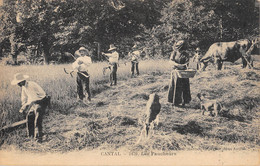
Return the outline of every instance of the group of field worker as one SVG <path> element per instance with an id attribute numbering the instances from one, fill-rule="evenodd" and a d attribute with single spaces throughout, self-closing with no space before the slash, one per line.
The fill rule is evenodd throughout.
<path id="1" fill-rule="evenodd" d="M 47 106 L 50 102 L 50 97 L 48 97 L 43 89 L 36 83 L 32 81 L 27 81 L 29 76 L 18 73 L 14 75 L 14 78 L 11 84 L 20 86 L 22 89 L 22 97 L 21 95 L 22 106 L 19 112 L 26 112 L 27 126 L 28 136 L 36 138 L 41 140 L 43 135 L 42 130 L 42 121 L 43 115 Z M 189 60 L 189 55 L 187 51 L 187 44 L 185 40 L 178 40 L 173 46 L 173 50 L 170 57 L 171 69 L 171 78 L 168 91 L 168 102 L 172 104 L 172 106 L 177 106 L 182 107 L 191 101 L 191 96 L 189 78 L 181 78 L 176 75 L 175 70 L 185 70 L 188 68 Z M 91 102 L 91 94 L 89 85 L 90 81 L 90 76 L 88 72 L 88 68 L 92 63 L 91 54 L 90 56 L 89 50 L 84 47 L 80 47 L 77 51 L 80 55 L 75 61 L 72 65 L 73 70 L 77 72 L 77 76 L 76 80 L 77 86 L 77 95 L 78 101 L 83 102 L 84 98 Z M 110 86 L 117 85 L 117 73 L 119 58 L 119 54 L 115 45 L 111 44 L 109 49 L 107 53 L 101 53 L 108 58 L 108 67 L 110 70 Z M 131 70 L 132 78 L 135 74 L 135 69 L 138 76 L 139 74 L 139 70 L 138 66 L 141 52 L 136 44 L 132 47 L 132 51 L 127 55 L 130 59 L 131 63 Z M 202 55 L 200 49 L 196 48 L 193 60 L 197 64 L 196 68 L 199 69 L 200 67 L 200 59 Z"/>
<path id="2" fill-rule="evenodd" d="M 21 98 L 21 102 L 22 106 L 19 112 L 24 114 L 26 116 L 26 120 L 27 132 L 28 136 L 33 138 L 40 142 L 42 141 L 43 132 L 42 131 L 42 124 L 43 116 L 47 107 L 50 103 L 50 98 L 42 88 L 42 87 L 35 82 L 26 80 L 30 77 L 20 73 L 16 73 L 13 80 L 11 82 L 12 85 L 17 85 L 22 88 Z M 86 97 L 88 101 L 91 101 L 91 96 L 89 84 L 90 80 L 90 77 L 88 72 L 88 68 L 92 63 L 91 55 L 89 54 L 89 50 L 84 47 L 80 47 L 77 51 L 80 55 L 75 61 L 72 65 L 73 71 L 77 71 L 76 84 L 77 82 L 77 95 L 78 101 L 83 101 Z M 110 86 L 117 85 L 117 71 L 119 59 L 119 54 L 117 51 L 117 47 L 112 43 L 109 48 L 107 53 L 101 53 L 108 58 L 108 64 L 111 71 L 110 74 Z M 129 53 L 131 60 L 132 65 L 131 69 L 133 77 L 134 73 L 134 68 L 136 67 L 137 76 L 139 75 L 138 64 L 138 60 L 140 56 L 140 51 L 137 51 L 137 47 L 138 46 L 134 45 L 133 52 Z"/>

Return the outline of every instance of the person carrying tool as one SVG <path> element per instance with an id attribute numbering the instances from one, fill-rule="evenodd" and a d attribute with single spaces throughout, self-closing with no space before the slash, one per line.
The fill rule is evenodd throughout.
<path id="1" fill-rule="evenodd" d="M 136 67 L 136 72 L 138 76 L 139 74 L 139 70 L 138 66 L 139 62 L 138 60 L 140 57 L 141 52 L 139 51 L 136 44 L 132 47 L 132 49 L 133 51 L 128 54 L 130 56 L 131 60 L 131 68 L 132 78 L 134 75 L 134 71 Z"/>
<path id="2" fill-rule="evenodd" d="M 84 47 L 79 47 L 81 48 L 77 51 L 79 52 L 81 56 L 76 59 L 76 60 L 72 65 L 73 70 L 76 71 L 77 71 L 77 76 L 76 80 L 77 84 L 77 93 L 79 101 L 83 101 L 83 100 L 86 96 L 83 92 L 83 84 L 85 85 L 85 89 L 88 95 L 87 99 L 90 101 L 91 101 L 91 95 L 89 85 L 90 80 L 89 77 L 88 71 L 87 69 L 92 63 L 91 57 L 89 55 L 89 51 Z"/>
<path id="3" fill-rule="evenodd" d="M 258 42 L 256 38 L 255 40 L 252 40 L 252 43 L 249 49 L 245 52 L 246 51 L 241 51 L 242 53 L 242 55 L 246 61 L 248 65 L 249 70 L 250 69 L 253 68 L 253 59 L 251 55 L 252 52 L 255 46 Z M 244 61 L 243 63 L 245 63 Z"/>
<path id="4" fill-rule="evenodd" d="M 21 87 L 22 89 L 21 99 L 22 105 L 21 109 L 19 111 L 20 113 L 24 113 L 26 114 L 26 118 L 27 132 L 29 137 L 32 137 L 41 141 L 43 136 L 42 129 L 42 122 L 45 111 L 50 102 L 50 97 L 46 95 L 45 91 L 36 83 L 32 81 L 28 81 L 26 80 L 30 77 L 28 75 L 24 75 L 20 73 L 14 74 L 14 78 L 11 83 L 13 85 L 17 85 Z"/>
<path id="5" fill-rule="evenodd" d="M 116 50 L 117 48 L 113 45 L 115 44 L 111 44 L 109 50 L 107 50 L 112 52 L 110 53 L 101 53 L 104 55 L 108 57 L 109 59 L 109 67 L 112 68 L 110 75 L 110 86 L 112 86 L 113 85 L 113 81 L 114 81 L 114 85 L 118 85 L 117 84 L 117 70 L 119 58 L 119 54 Z"/>

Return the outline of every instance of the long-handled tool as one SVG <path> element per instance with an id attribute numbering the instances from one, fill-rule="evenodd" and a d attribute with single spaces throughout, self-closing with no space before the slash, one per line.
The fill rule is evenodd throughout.
<path id="1" fill-rule="evenodd" d="M 259 43 L 259 41 L 255 40 L 252 41 L 252 44 L 251 47 L 248 49 L 246 54 L 248 53 L 248 54 L 251 54 L 252 51 L 255 45 Z M 251 69 L 254 69 L 253 67 L 248 60 L 247 57 L 242 54 L 242 57 L 244 58 Z M 248 52 L 249 52 L 249 53 Z"/>
<path id="2" fill-rule="evenodd" d="M 244 58 L 251 69 L 254 69 L 252 65 L 250 63 L 246 57 L 246 55 L 245 57 L 242 53 L 243 58 Z"/>
<path id="3" fill-rule="evenodd" d="M 26 123 L 27 122 L 26 118 L 25 120 L 19 121 L 9 125 L 5 126 L 0 129 L 0 131 L 3 131 L 10 128 L 14 128 L 14 127 L 22 125 Z"/>
<path id="4" fill-rule="evenodd" d="M 68 73 L 64 67 L 64 71 L 67 75 L 68 74 L 72 75 L 70 76 L 73 77 L 72 73 L 75 71 L 73 70 L 69 72 Z"/>
<path id="5" fill-rule="evenodd" d="M 72 73 L 76 71 L 73 70 L 69 72 L 67 72 L 67 71 L 64 67 L 64 71 L 66 74 L 70 74 L 72 78 L 74 76 L 71 74 L 74 74 Z M 84 76 L 84 77 L 89 78 L 89 76 L 81 72 L 77 72 L 79 73 Z"/>

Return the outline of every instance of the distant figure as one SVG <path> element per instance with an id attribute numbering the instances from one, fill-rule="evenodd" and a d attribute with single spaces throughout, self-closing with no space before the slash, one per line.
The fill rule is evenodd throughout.
<path id="1" fill-rule="evenodd" d="M 149 95 L 149 99 L 146 106 L 146 115 L 145 122 L 143 130 L 142 130 L 138 141 L 136 142 L 139 143 L 143 138 L 147 138 L 151 135 L 150 131 L 152 131 L 154 126 L 154 123 L 157 123 L 157 126 L 159 122 L 159 118 L 158 114 L 160 113 L 161 105 L 159 101 L 159 96 L 155 93 Z"/>
<path id="2" fill-rule="evenodd" d="M 20 73 L 14 74 L 14 78 L 11 83 L 13 85 L 17 85 L 21 87 L 22 89 L 21 99 L 22 105 L 21 109 L 18 111 L 21 113 L 25 112 L 26 113 L 26 117 L 27 123 L 26 122 L 27 128 L 27 132 L 29 137 L 37 138 L 40 142 L 42 139 L 43 134 L 42 131 L 42 124 L 43 116 L 45 112 L 46 108 L 50 102 L 50 97 L 47 97 L 45 91 L 36 83 L 32 81 L 28 81 L 26 80 L 30 77 L 28 75 L 24 75 Z M 38 128 L 38 131 L 35 129 Z"/>
<path id="3" fill-rule="evenodd" d="M 77 86 L 77 92 L 79 101 L 83 101 L 83 100 L 86 96 L 86 95 L 83 91 L 83 84 L 85 85 L 85 89 L 87 93 L 88 97 L 87 99 L 90 101 L 91 101 L 91 95 L 89 85 L 90 80 L 88 72 L 88 68 L 92 63 L 91 57 L 89 55 L 89 51 L 84 47 L 79 47 L 81 48 L 77 51 L 80 53 L 80 57 L 78 57 L 74 63 L 72 65 L 73 70 L 77 71 L 77 80 L 76 78 Z"/>
<path id="4" fill-rule="evenodd" d="M 246 52 L 242 51 L 241 50 L 243 57 L 244 55 L 244 57 L 248 64 L 248 68 L 250 69 L 253 68 L 253 59 L 251 55 L 251 54 L 256 44 L 258 43 L 256 39 L 251 41 L 253 42 L 252 43 L 250 47 Z"/>
<path id="5" fill-rule="evenodd" d="M 112 68 L 110 75 L 110 86 L 112 86 L 114 81 L 114 85 L 117 85 L 117 71 L 119 58 L 119 54 L 116 50 L 117 48 L 113 45 L 115 44 L 111 44 L 109 49 L 108 51 L 112 53 L 101 53 L 104 55 L 108 57 L 109 59 L 109 68 Z"/>
<path id="6" fill-rule="evenodd" d="M 200 59 L 202 56 L 202 54 L 200 48 L 198 48 L 200 47 L 196 48 L 194 57 L 193 58 L 193 62 L 197 63 L 196 64 L 196 69 L 199 70 L 200 70 Z"/>
<path id="7" fill-rule="evenodd" d="M 173 51 L 170 57 L 170 62 L 172 66 L 173 71 L 171 73 L 171 80 L 169 85 L 168 96 L 168 102 L 172 103 L 175 106 L 179 106 L 179 105 L 183 106 L 191 101 L 189 78 L 178 78 L 175 72 L 175 70 L 186 70 L 189 60 L 189 56 L 187 52 L 185 51 L 187 48 L 186 44 L 184 40 L 179 40 L 173 47 Z"/>
<path id="8" fill-rule="evenodd" d="M 132 48 L 132 52 L 129 52 L 128 56 L 129 55 L 131 59 L 131 68 L 132 78 L 134 75 L 134 71 L 136 67 L 136 72 L 138 76 L 139 74 L 139 70 L 138 66 L 139 62 L 138 60 L 140 57 L 141 51 L 138 50 L 138 46 L 135 44 Z"/>

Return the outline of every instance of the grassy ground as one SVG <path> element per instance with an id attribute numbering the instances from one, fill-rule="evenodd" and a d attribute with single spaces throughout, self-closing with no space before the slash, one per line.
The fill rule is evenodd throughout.
<path id="1" fill-rule="evenodd" d="M 44 139 L 41 144 L 27 138 L 25 128 L 21 127 L 6 133 L 1 133 L 1 149 L 14 148 L 27 151 L 48 152 L 64 152 L 83 149 L 92 150 L 105 150 L 152 151 L 199 150 L 250 150 L 254 151 L 259 149 L 259 112 L 258 107 L 260 103 L 259 88 L 260 75 L 259 70 L 260 64 L 257 60 L 255 70 L 241 69 L 241 64 L 227 64 L 225 70 L 216 71 L 211 68 L 204 72 L 198 72 L 194 78 L 190 79 L 192 100 L 186 108 L 171 107 L 167 102 L 167 93 L 170 76 L 168 62 L 163 60 L 141 61 L 140 66 L 141 75 L 130 79 L 130 64 L 120 66 L 118 70 L 118 86 L 110 87 L 108 81 L 108 72 L 104 77 L 101 70 L 105 63 L 93 64 L 89 70 L 93 99 L 89 104 L 76 103 L 76 86 L 75 79 L 64 73 L 63 68 L 69 69 L 70 65 L 36 66 L 1 67 L 0 102 L 1 106 L 0 127 L 24 119 L 18 112 L 20 105 L 20 87 L 9 85 L 15 72 L 20 72 L 30 75 L 30 79 L 39 83 L 52 98 L 51 106 L 44 119 Z M 160 123 L 155 127 L 153 136 L 147 142 L 136 143 L 143 125 L 145 107 L 149 94 L 154 92 L 158 93 L 162 107 L 160 114 Z M 211 98 L 217 99 L 228 109 L 230 113 L 217 117 L 213 117 L 206 115 L 202 116 L 199 107 L 199 102 L 195 95 L 199 92 L 205 92 Z"/>

